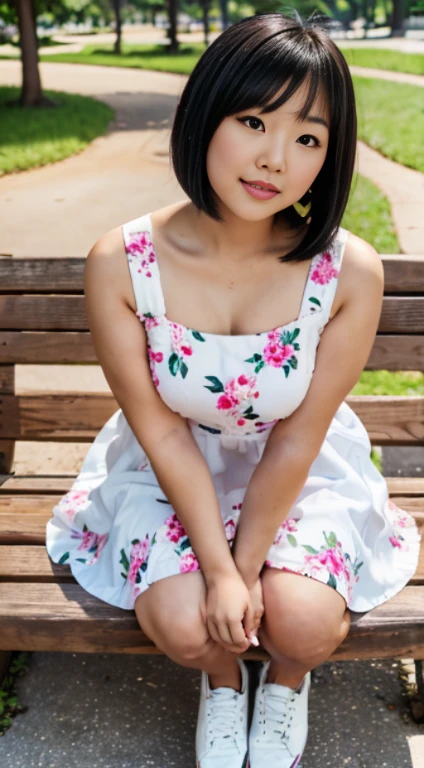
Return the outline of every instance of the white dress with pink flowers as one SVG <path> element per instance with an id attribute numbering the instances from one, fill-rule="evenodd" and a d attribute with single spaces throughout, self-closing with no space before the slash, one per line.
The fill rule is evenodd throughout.
<path id="1" fill-rule="evenodd" d="M 122 225 L 139 318 L 146 330 L 151 375 L 159 394 L 170 408 L 185 417 L 211 472 L 229 545 L 233 541 L 248 482 L 262 455 L 268 437 L 275 423 L 291 414 L 302 403 L 311 382 L 320 335 L 329 319 L 348 232 L 340 227 L 330 249 L 312 257 L 299 318 L 269 332 L 235 336 L 207 333 L 174 323 L 167 317 L 158 265 L 153 244 L 150 213 Z M 389 500 L 386 482 L 370 458 L 371 446 L 365 426 L 345 401 L 337 410 L 302 490 L 279 529 L 266 557 L 266 565 L 315 578 L 340 592 L 351 611 L 366 612 L 397 594 L 415 573 L 421 540 L 413 518 Z M 73 487 L 55 506 L 46 531 L 46 549 L 54 562 L 68 564 L 76 580 L 91 594 L 115 606 L 133 610 L 135 598 L 157 579 L 200 568 L 186 533 L 160 487 L 146 455 L 119 408 L 104 425 L 90 447 Z"/>

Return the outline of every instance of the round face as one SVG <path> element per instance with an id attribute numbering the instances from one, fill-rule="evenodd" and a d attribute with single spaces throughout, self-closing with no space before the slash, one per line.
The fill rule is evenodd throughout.
<path id="1" fill-rule="evenodd" d="M 209 144 L 206 161 L 207 172 L 220 212 L 225 217 L 228 212 L 244 220 L 257 221 L 269 217 L 299 201 L 311 187 L 325 161 L 329 137 L 329 114 L 325 96 L 320 93 L 305 121 L 299 121 L 297 114 L 305 103 L 308 87 L 303 83 L 289 100 L 272 112 L 261 114 L 261 108 L 253 108 L 224 118 L 215 132 Z"/>

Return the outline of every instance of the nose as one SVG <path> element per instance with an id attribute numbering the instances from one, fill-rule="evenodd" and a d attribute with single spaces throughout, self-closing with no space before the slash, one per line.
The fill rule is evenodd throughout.
<path id="1" fill-rule="evenodd" d="M 264 148 L 257 160 L 257 167 L 261 169 L 265 168 L 272 172 L 279 172 L 284 173 L 286 170 L 286 150 L 283 142 L 280 137 L 279 139 L 269 143 L 266 148 Z"/>

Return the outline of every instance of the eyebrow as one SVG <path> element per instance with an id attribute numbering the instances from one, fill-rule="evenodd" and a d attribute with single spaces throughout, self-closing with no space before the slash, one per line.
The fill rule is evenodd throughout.
<path id="1" fill-rule="evenodd" d="M 318 116 L 309 115 L 304 119 L 308 122 L 320 124 L 324 125 L 327 129 L 330 129 L 326 120 Z"/>

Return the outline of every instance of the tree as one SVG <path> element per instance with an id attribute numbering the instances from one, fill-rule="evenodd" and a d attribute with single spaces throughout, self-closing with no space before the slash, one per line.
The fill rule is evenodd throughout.
<path id="1" fill-rule="evenodd" d="M 39 67 L 36 27 L 36 20 L 33 0 L 16 0 L 16 6 L 20 38 L 22 69 L 22 87 L 20 97 L 16 100 L 7 102 L 7 106 L 16 106 L 17 104 L 23 107 L 31 106 L 42 107 L 50 107 L 57 106 L 55 102 L 43 95 Z"/>
<path id="2" fill-rule="evenodd" d="M 122 48 L 121 50 L 122 34 L 122 30 L 121 7 L 121 0 L 112 0 L 113 8 L 115 16 L 116 34 L 114 45 L 114 53 L 121 56 Z"/>

